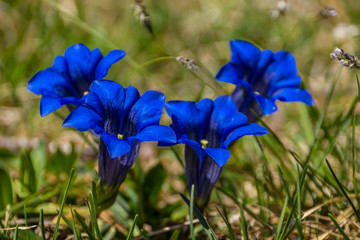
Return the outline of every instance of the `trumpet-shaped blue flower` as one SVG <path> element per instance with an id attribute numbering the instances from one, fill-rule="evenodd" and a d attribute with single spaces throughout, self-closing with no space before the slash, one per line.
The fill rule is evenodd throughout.
<path id="1" fill-rule="evenodd" d="M 147 91 L 140 97 L 138 90 L 131 86 L 125 89 L 119 84 L 112 81 L 104 80 L 97 80 L 92 83 L 90 87 L 90 91 L 83 104 L 71 112 L 64 122 L 62 126 L 75 128 L 80 131 L 86 131 L 91 129 L 100 136 L 99 153 L 99 177 L 102 185 L 111 189 L 118 188 L 125 178 L 127 173 L 133 164 L 138 154 L 141 142 L 154 141 L 160 141 L 170 143 L 176 143 L 176 138 L 172 129 L 167 126 L 160 126 L 159 123 L 165 102 L 165 95 L 156 91 Z"/>
<path id="2" fill-rule="evenodd" d="M 166 103 L 165 108 L 172 121 L 171 125 L 176 135 L 178 144 L 186 144 L 185 149 L 186 172 L 189 190 L 193 184 L 195 188 L 194 193 L 195 199 L 200 207 L 205 204 L 215 184 L 219 177 L 224 165 L 230 157 L 230 153 L 227 149 L 230 143 L 246 135 L 260 135 L 268 133 L 266 129 L 257 124 L 248 124 L 247 117 L 243 114 L 238 112 L 233 100 L 230 96 L 219 96 L 216 100 L 204 99 L 198 102 L 184 101 L 170 101 Z"/>
<path id="3" fill-rule="evenodd" d="M 35 74 L 29 81 L 27 89 L 36 94 L 42 95 L 40 106 L 40 113 L 42 117 L 58 109 L 65 104 L 69 106 L 82 104 L 84 100 L 82 98 L 85 93 L 89 91 L 89 87 L 94 80 L 102 79 L 106 76 L 109 69 L 112 65 L 123 58 L 127 54 L 122 50 L 112 50 L 104 57 L 98 48 L 91 50 L 81 43 L 69 47 L 65 52 L 64 56 L 57 56 L 54 61 L 51 67 L 42 70 Z"/>
<path id="4" fill-rule="evenodd" d="M 302 102 L 310 106 L 314 105 L 314 101 L 310 93 L 304 89 L 300 89 L 301 79 L 298 73 L 294 56 L 290 53 L 286 51 L 278 51 L 274 53 L 270 50 L 261 50 L 252 44 L 248 42 L 240 40 L 230 40 L 231 56 L 231 60 L 220 69 L 216 76 L 217 80 L 235 84 L 236 88 L 233 92 L 232 96 L 239 111 L 247 115 L 250 122 L 255 122 L 257 118 L 253 113 L 251 108 L 260 116 L 274 113 L 277 109 L 276 100 L 291 102 L 295 101 Z"/>

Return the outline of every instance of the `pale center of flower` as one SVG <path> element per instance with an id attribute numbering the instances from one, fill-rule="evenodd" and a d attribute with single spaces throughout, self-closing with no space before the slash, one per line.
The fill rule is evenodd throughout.
<path id="1" fill-rule="evenodd" d="M 123 135 L 121 134 L 117 134 L 117 138 L 121 140 L 123 139 Z"/>
<path id="2" fill-rule="evenodd" d="M 83 96 L 87 95 L 89 92 L 90 91 L 84 91 Z"/>
<path id="3" fill-rule="evenodd" d="M 206 148 L 206 147 L 209 142 L 205 139 L 203 139 L 199 142 L 203 145 L 202 146 L 203 149 Z"/>
<path id="4" fill-rule="evenodd" d="M 260 95 L 260 93 L 256 91 L 254 91 L 254 94 Z"/>

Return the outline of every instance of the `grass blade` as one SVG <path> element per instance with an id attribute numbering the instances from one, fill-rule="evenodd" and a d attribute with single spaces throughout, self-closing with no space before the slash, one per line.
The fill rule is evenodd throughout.
<path id="1" fill-rule="evenodd" d="M 91 240 L 96 240 L 96 239 L 93 235 L 88 227 L 82 218 L 76 210 L 74 210 L 74 212 L 76 216 L 76 217 L 82 226 L 85 231 L 88 235 Z"/>
<path id="2" fill-rule="evenodd" d="M 17 225 L 14 233 L 13 240 L 18 240 L 18 225 Z"/>
<path id="3" fill-rule="evenodd" d="M 26 205 L 24 205 L 24 214 L 25 226 L 28 226 L 27 216 L 26 209 Z"/>
<path id="4" fill-rule="evenodd" d="M 355 213 L 358 220 L 360 223 L 360 216 L 358 212 L 353 203 L 346 192 L 336 176 L 332 168 L 327 159 L 326 158 L 326 163 L 331 173 L 338 185 L 341 191 L 344 195 L 350 204 L 354 212 Z"/>
<path id="5" fill-rule="evenodd" d="M 201 213 L 196 207 L 197 206 L 193 206 L 193 210 L 195 215 L 199 220 L 203 228 L 207 235 L 208 235 L 209 239 L 214 240 L 212 239 L 217 239 L 216 236 L 213 231 L 210 227 L 209 225 Z M 180 193 L 180 195 L 187 205 L 190 207 L 190 201 L 184 194 Z"/>
<path id="6" fill-rule="evenodd" d="M 194 185 L 191 186 L 190 203 L 190 207 L 189 211 L 190 219 L 190 225 L 191 239 L 194 240 L 195 240 L 194 228 L 193 221 L 193 214 L 194 198 Z"/>
<path id="7" fill-rule="evenodd" d="M 352 147 L 351 145 L 352 151 L 352 166 L 353 180 L 354 192 L 357 197 L 356 197 L 358 205 L 359 207 L 360 205 L 360 198 L 358 192 L 359 194 L 358 188 L 356 176 L 356 171 L 355 156 L 356 158 L 355 149 L 355 129 L 356 115 L 353 116 L 352 129 Z M 357 77 L 357 79 L 359 85 L 359 81 Z M 359 90 L 360 92 L 360 87 Z"/>
<path id="8" fill-rule="evenodd" d="M 286 210 L 289 198 L 288 199 L 288 195 L 286 195 L 285 201 L 282 209 L 278 225 L 277 226 L 276 235 L 274 239 L 280 239 L 278 238 L 281 231 L 281 230 L 283 223 Z"/>
<path id="9" fill-rule="evenodd" d="M 74 217 L 73 212 L 71 205 L 70 204 L 70 209 L 72 220 L 72 225 L 74 237 L 75 240 L 78 240 L 78 230 L 76 229 Z"/>
<path id="10" fill-rule="evenodd" d="M 350 240 L 350 239 L 338 223 L 334 216 L 333 217 L 331 213 L 328 214 L 328 215 L 334 224 L 337 228 L 344 238 L 346 240 Z"/>
<path id="11" fill-rule="evenodd" d="M 72 179 L 74 175 L 74 169 L 72 169 L 70 175 L 65 191 L 61 205 L 59 213 L 56 224 L 54 232 L 54 240 L 58 239 L 57 238 L 57 235 L 60 223 L 61 216 L 62 214 L 66 199 L 70 186 Z"/>
<path id="12" fill-rule="evenodd" d="M 139 216 L 137 213 L 134 218 L 133 224 L 132 225 L 129 231 L 128 235 L 126 239 L 129 240 L 132 238 L 133 234 L 134 231 L 138 220 Z"/>
<path id="13" fill-rule="evenodd" d="M 90 191 L 89 194 L 89 202 L 90 202 L 88 206 L 89 208 L 91 219 L 93 227 L 95 230 L 95 234 L 98 239 L 98 240 L 102 240 L 102 238 L 100 230 L 98 226 L 96 212 L 96 208 L 94 195 L 92 191 Z"/>
<path id="14" fill-rule="evenodd" d="M 40 212 L 40 221 L 41 235 L 43 240 L 44 240 L 46 239 L 45 234 L 44 218 L 43 209 L 41 209 Z"/>
<path id="15" fill-rule="evenodd" d="M 73 231 L 73 229 L 71 221 L 63 214 L 61 216 L 62 218 L 70 229 Z"/>
<path id="16" fill-rule="evenodd" d="M 240 217 L 241 215 L 240 221 L 241 229 L 243 237 L 244 240 L 248 240 L 249 239 L 248 235 L 247 226 L 245 218 L 244 211 L 243 203 L 241 200 L 239 204 L 240 212 Z"/>
<path id="17" fill-rule="evenodd" d="M 299 237 L 300 239 L 304 239 L 302 228 L 301 217 L 302 217 L 301 194 L 301 186 L 300 188 L 301 178 L 300 173 L 298 165 L 297 166 L 297 173 L 298 177 L 297 186 L 297 199 L 296 197 L 297 203 L 297 214 L 295 218 L 296 220 L 296 224 L 298 229 Z"/>
<path id="18" fill-rule="evenodd" d="M 144 239 L 147 240 L 151 240 L 148 236 L 145 230 L 143 229 L 141 229 L 141 233 Z"/>
<path id="19" fill-rule="evenodd" d="M 178 229 L 176 230 L 175 230 L 173 234 L 171 236 L 169 240 L 178 240 L 180 235 L 181 231 L 182 230 Z"/>
<path id="20" fill-rule="evenodd" d="M 215 206 L 218 212 L 224 221 L 227 226 L 228 229 L 230 234 L 230 239 L 232 240 L 236 240 L 236 238 L 233 231 L 231 226 L 227 219 L 225 217 L 221 212 L 215 204 Z"/>
<path id="21" fill-rule="evenodd" d="M 356 77 L 358 89 L 358 96 L 360 100 L 360 82 L 357 74 L 356 73 Z"/>

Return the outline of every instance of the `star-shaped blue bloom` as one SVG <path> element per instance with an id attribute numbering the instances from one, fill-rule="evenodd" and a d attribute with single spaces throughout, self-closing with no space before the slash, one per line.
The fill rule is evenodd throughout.
<path id="1" fill-rule="evenodd" d="M 274 53 L 270 50 L 261 50 L 252 44 L 248 42 L 240 40 L 230 40 L 231 56 L 231 60 L 220 69 L 216 76 L 217 80 L 235 84 L 236 86 L 232 96 L 239 111 L 247 115 L 250 122 L 255 122 L 257 118 L 250 109 L 254 109 L 259 116 L 271 114 L 277 111 L 276 100 L 290 102 L 299 101 L 311 106 L 314 105 L 314 101 L 310 93 L 306 90 L 300 89 L 301 79 L 298 73 L 294 56 L 290 53 L 286 51 L 278 51 Z"/>
<path id="2" fill-rule="evenodd" d="M 58 109 L 65 104 L 69 106 L 82 104 L 84 100 L 82 98 L 84 94 L 88 92 L 91 84 L 94 80 L 103 79 L 107 74 L 110 67 L 115 63 L 125 57 L 126 52 L 122 50 L 112 50 L 104 57 L 98 48 L 91 50 L 83 44 L 80 43 L 69 47 L 65 52 L 64 56 L 57 56 L 54 61 L 51 67 L 42 70 L 35 74 L 29 81 L 27 89 L 36 94 L 42 95 L 40 106 L 40 113 L 42 117 Z"/>
<path id="3" fill-rule="evenodd" d="M 209 99 L 203 99 L 198 102 L 186 101 L 170 101 L 166 103 L 165 108 L 172 121 L 171 125 L 176 135 L 178 144 L 186 144 L 185 151 L 186 171 L 189 190 L 193 184 L 195 188 L 194 195 L 199 206 L 205 204 L 215 184 L 219 177 L 224 165 L 230 157 L 230 153 L 227 149 L 232 142 L 246 135 L 263 135 L 269 131 L 257 124 L 249 124 L 246 116 L 238 111 L 231 96 L 221 96 L 213 101 Z"/>
<path id="4" fill-rule="evenodd" d="M 140 97 L 138 90 L 131 86 L 127 88 L 123 88 L 120 84 L 107 80 L 97 80 L 92 83 L 90 87 L 90 91 L 83 104 L 71 112 L 64 122 L 62 126 L 75 128 L 80 131 L 86 131 L 91 129 L 100 136 L 99 153 L 99 177 L 103 185 L 112 188 L 117 188 L 123 181 L 127 173 L 133 164 L 138 154 L 141 142 L 154 141 L 160 141 L 170 143 L 176 143 L 176 137 L 171 127 L 158 125 L 160 120 L 165 102 L 165 95 L 156 91 L 147 91 Z"/>

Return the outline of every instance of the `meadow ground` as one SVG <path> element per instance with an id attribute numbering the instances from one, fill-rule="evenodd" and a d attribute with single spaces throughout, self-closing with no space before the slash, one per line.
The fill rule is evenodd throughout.
<path id="1" fill-rule="evenodd" d="M 49 239 L 57 230 L 61 239 L 190 239 L 360 239 L 360 198 L 359 194 L 360 166 L 359 115 L 358 104 L 360 93 L 357 77 L 358 70 L 346 68 L 329 57 L 336 46 L 354 55 L 360 56 L 360 5 L 357 0 L 292 0 L 286 1 L 264 0 L 249 0 L 143 1 L 151 21 L 152 34 L 148 23 L 140 21 L 138 1 L 24 0 L 0 1 L 0 239 Z M 155 143 L 143 143 L 138 159 L 122 185 L 114 205 L 97 216 L 92 203 L 92 180 L 97 180 L 97 142 L 89 133 L 81 134 L 73 129 L 60 127 L 68 111 L 65 107 L 41 119 L 39 112 L 40 97 L 26 90 L 27 81 L 38 71 L 50 66 L 55 57 L 63 54 L 68 46 L 82 42 L 92 49 L 98 48 L 104 53 L 116 48 L 126 50 L 127 56 L 111 68 L 107 77 L 125 86 L 133 85 L 142 93 L 149 89 L 165 92 L 168 101 L 178 99 L 193 101 L 232 93 L 233 85 L 215 81 L 214 75 L 230 58 L 229 43 L 230 39 L 243 39 L 251 42 L 263 49 L 286 50 L 294 54 L 302 81 L 302 87 L 310 91 L 315 100 L 315 107 L 309 107 L 299 103 L 278 103 L 279 110 L 270 116 L 263 117 L 259 123 L 271 130 L 267 136 L 246 136 L 231 146 L 231 156 L 203 214 L 195 213 L 194 220 L 189 215 L 189 207 L 178 193 L 184 193 L 188 198 L 183 161 L 183 146 L 157 148 Z M 187 69 L 174 58 L 182 56 L 195 60 L 199 68 L 197 72 Z M 56 223 L 59 209 L 64 214 L 58 229 Z M 167 124 L 171 121 L 165 116 L 160 122 Z M 75 174 L 70 178 L 72 168 Z M 65 195 L 66 203 L 62 204 Z"/>

